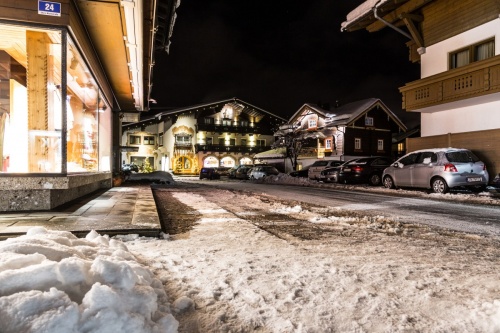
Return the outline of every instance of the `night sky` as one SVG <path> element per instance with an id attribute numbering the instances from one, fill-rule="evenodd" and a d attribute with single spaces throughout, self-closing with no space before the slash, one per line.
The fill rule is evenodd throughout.
<path id="1" fill-rule="evenodd" d="M 181 107 L 235 97 L 288 119 L 305 103 L 342 104 L 365 98 L 379 98 L 410 127 L 418 123 L 419 115 L 402 111 L 400 94 L 398 88 L 409 82 L 419 79 L 419 65 L 411 63 L 408 58 L 407 38 L 388 27 L 379 32 L 369 33 L 365 30 L 353 32 L 341 32 L 340 28 L 348 13 L 365 1 L 361 0 L 323 0 L 307 1 L 285 0 L 182 0 L 178 9 L 169 54 L 164 51 L 156 51 L 151 98 L 158 102 L 150 105 L 153 109 Z"/>

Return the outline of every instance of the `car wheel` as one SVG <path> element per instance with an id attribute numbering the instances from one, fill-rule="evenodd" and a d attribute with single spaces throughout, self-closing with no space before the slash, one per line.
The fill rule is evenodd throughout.
<path id="1" fill-rule="evenodd" d="M 393 179 L 389 176 L 386 176 L 383 180 L 384 187 L 390 189 L 394 189 L 395 187 Z"/>
<path id="2" fill-rule="evenodd" d="M 437 177 L 438 178 L 433 179 L 431 184 L 432 190 L 435 193 L 439 193 L 443 194 L 448 192 L 449 188 L 445 180 L 441 178 Z"/>
<path id="3" fill-rule="evenodd" d="M 377 186 L 381 184 L 381 177 L 377 174 L 372 174 L 369 179 L 369 181 L 370 185 L 375 186 Z"/>

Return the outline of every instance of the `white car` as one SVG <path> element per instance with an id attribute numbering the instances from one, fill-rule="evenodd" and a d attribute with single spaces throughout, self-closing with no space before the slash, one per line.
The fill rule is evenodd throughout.
<path id="1" fill-rule="evenodd" d="M 259 166 L 253 167 L 249 174 L 249 178 L 252 180 L 264 178 L 267 176 L 272 175 L 277 175 L 280 173 L 279 172 L 275 167 L 268 165 L 264 166 Z"/>
<path id="2" fill-rule="evenodd" d="M 321 172 L 322 171 L 327 168 L 340 166 L 345 161 L 333 160 L 317 160 L 309 167 L 308 174 L 308 178 L 314 180 L 320 180 L 320 176 Z"/>
<path id="3" fill-rule="evenodd" d="M 446 193 L 452 188 L 466 188 L 478 193 L 485 189 L 489 181 L 489 175 L 487 171 L 485 163 L 482 161 L 468 149 L 446 148 L 438 148 L 436 149 L 425 149 L 412 152 L 402 157 L 384 170 L 382 177 L 383 183 L 386 188 L 407 187 L 425 188 L 430 189 L 436 193 Z"/>

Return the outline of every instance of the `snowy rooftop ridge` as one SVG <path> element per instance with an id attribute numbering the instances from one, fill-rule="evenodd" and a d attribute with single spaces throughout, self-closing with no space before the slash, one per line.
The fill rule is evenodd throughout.
<path id="1" fill-rule="evenodd" d="M 351 12 L 347 14 L 346 21 L 342 22 L 341 26 L 341 30 L 343 30 L 350 24 L 358 20 L 372 11 L 375 6 L 379 6 L 389 1 L 390 0 L 367 0 L 352 11 Z"/>

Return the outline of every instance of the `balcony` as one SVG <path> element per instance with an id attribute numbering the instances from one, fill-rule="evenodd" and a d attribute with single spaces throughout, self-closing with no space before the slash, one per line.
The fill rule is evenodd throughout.
<path id="1" fill-rule="evenodd" d="M 411 111 L 423 108 L 451 102 L 458 101 L 489 94 L 500 92 L 500 55 L 488 59 L 472 63 L 468 65 L 441 73 L 419 80 L 411 82 L 400 88 L 402 95 L 402 108 Z"/>
<path id="2" fill-rule="evenodd" d="M 253 134 L 266 134 L 271 135 L 274 133 L 270 129 L 256 125 L 252 126 L 225 125 L 219 124 L 210 124 L 198 123 L 196 126 L 196 132 L 203 131 L 209 132 L 228 133 Z"/>
<path id="3" fill-rule="evenodd" d="M 272 149 L 270 146 L 254 146 L 254 147 L 238 145 L 229 146 L 223 145 L 215 145 L 195 144 L 195 153 L 202 152 L 209 152 L 230 153 L 253 154 L 259 153 L 265 151 Z"/>

